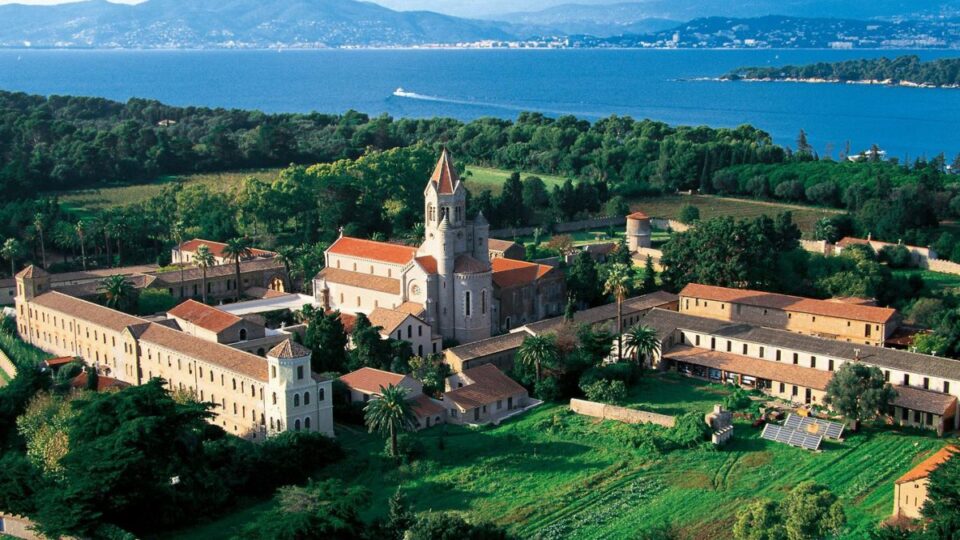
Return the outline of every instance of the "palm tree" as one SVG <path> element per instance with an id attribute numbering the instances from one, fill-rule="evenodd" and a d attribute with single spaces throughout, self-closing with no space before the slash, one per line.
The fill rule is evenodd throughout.
<path id="1" fill-rule="evenodd" d="M 415 223 L 407 234 L 407 243 L 410 245 L 414 245 L 418 246 L 423 243 L 425 236 L 425 225 L 421 222 Z"/>
<path id="2" fill-rule="evenodd" d="M 209 248 L 206 244 L 202 244 L 196 248 L 193 258 L 194 263 L 202 270 L 202 299 L 203 303 L 207 302 L 207 269 L 215 264 L 215 259 Z"/>
<path id="3" fill-rule="evenodd" d="M 649 355 L 659 351 L 660 349 L 660 341 L 654 329 L 648 326 L 638 324 L 629 329 L 624 336 L 624 347 L 632 353 L 635 362 L 639 364 L 641 357 L 645 358 Z"/>
<path id="4" fill-rule="evenodd" d="M 397 436 L 399 431 L 411 431 L 415 428 L 417 421 L 416 416 L 413 411 L 411 401 L 407 399 L 407 388 L 391 385 L 385 388 L 381 387 L 381 393 L 378 398 L 370 400 L 364 408 L 364 419 L 370 433 L 377 431 L 382 434 L 390 434 L 391 453 L 394 458 L 398 457 Z"/>
<path id="5" fill-rule="evenodd" d="M 240 292 L 241 260 L 252 256 L 251 243 L 249 237 L 237 237 L 227 241 L 223 251 L 225 257 L 234 261 L 235 267 L 235 297 L 236 301 L 240 301 Z"/>
<path id="6" fill-rule="evenodd" d="M 44 218 L 43 214 L 38 212 L 34 217 L 34 226 L 38 233 L 40 242 L 42 260 L 42 264 L 43 268 L 47 267 L 45 252 L 44 225 Z"/>
<path id="7" fill-rule="evenodd" d="M 11 271 L 11 277 L 15 275 L 16 273 L 15 265 L 16 259 L 20 257 L 22 252 L 22 246 L 15 238 L 10 238 L 5 241 L 0 249 L 0 254 L 4 258 L 9 260 Z"/>
<path id="8" fill-rule="evenodd" d="M 183 237 L 183 223 L 181 220 L 177 220 L 171 227 L 171 236 L 176 243 L 177 256 L 178 258 L 177 263 L 179 267 L 180 277 L 180 288 L 181 294 L 183 294 L 184 288 L 184 268 L 182 251 Z"/>
<path id="9" fill-rule="evenodd" d="M 534 368 L 536 373 L 536 382 L 540 383 L 542 372 L 542 367 L 545 365 L 549 366 L 555 364 L 559 356 L 554 335 L 540 335 L 526 337 L 520 347 L 517 354 L 517 358 L 521 364 Z"/>
<path id="10" fill-rule="evenodd" d="M 618 361 L 622 361 L 622 346 L 623 328 L 622 305 L 624 300 L 629 293 L 631 288 L 632 278 L 630 274 L 630 269 L 624 264 L 619 263 L 612 265 L 604 285 L 604 294 L 614 295 L 617 305 L 617 349 Z"/>
<path id="11" fill-rule="evenodd" d="M 85 236 L 86 226 L 82 220 L 79 220 L 75 227 L 75 230 L 78 238 L 78 242 L 80 246 L 81 250 L 81 257 L 82 267 L 85 272 L 86 268 L 85 241 Z"/>
<path id="12" fill-rule="evenodd" d="M 281 247 L 277 249 L 277 259 L 284 265 L 287 278 L 287 286 L 289 290 L 284 292 L 293 292 L 293 284 L 294 280 L 291 269 L 291 265 L 295 262 L 297 254 L 297 249 L 293 247 Z"/>
<path id="13" fill-rule="evenodd" d="M 133 285 L 127 277 L 122 275 L 111 275 L 102 280 L 98 288 L 98 292 L 100 292 L 107 307 L 123 311 L 131 304 L 135 294 L 135 289 Z"/>

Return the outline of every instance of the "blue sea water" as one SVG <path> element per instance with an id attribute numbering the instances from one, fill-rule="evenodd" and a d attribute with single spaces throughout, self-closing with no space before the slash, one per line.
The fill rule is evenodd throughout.
<path id="1" fill-rule="evenodd" d="M 549 115 L 572 114 L 592 120 L 613 114 L 660 120 L 672 124 L 730 127 L 749 122 L 769 132 L 779 144 L 793 145 L 799 130 L 804 128 L 818 153 L 836 155 L 849 143 L 855 152 L 877 143 L 892 156 L 912 158 L 944 152 L 952 156 L 960 151 L 960 90 L 899 88 L 875 86 L 780 83 L 734 83 L 706 80 L 741 66 L 796 64 L 914 53 L 903 51 L 753 50 L 393 50 L 247 51 L 66 51 L 0 50 L 0 89 L 45 94 L 100 96 L 120 100 L 137 97 L 158 99 L 169 104 L 259 109 L 268 112 L 340 112 L 353 109 L 372 114 L 387 113 L 396 117 L 452 116 L 466 121 L 483 116 L 515 118 L 520 111 L 538 111 Z M 924 60 L 957 54 L 948 51 L 917 52 Z M 416 97 L 398 97 L 391 94 L 400 86 Z"/>

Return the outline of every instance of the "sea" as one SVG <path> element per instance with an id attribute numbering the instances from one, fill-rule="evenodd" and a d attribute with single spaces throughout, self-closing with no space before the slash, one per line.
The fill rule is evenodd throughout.
<path id="1" fill-rule="evenodd" d="M 855 153 L 877 144 L 891 156 L 910 160 L 943 152 L 950 158 L 960 152 L 960 89 L 933 89 L 841 84 L 722 82 L 716 78 L 736 67 L 794 65 L 916 53 L 924 60 L 959 55 L 956 51 L 853 50 L 557 50 L 423 49 L 337 50 L 183 51 L 0 50 L 0 89 L 38 94 L 97 96 L 124 101 L 132 97 L 155 99 L 171 105 L 256 109 L 266 112 L 309 112 L 340 113 L 351 109 L 374 115 L 417 118 L 448 116 L 466 121 L 482 117 L 516 118 L 524 110 L 552 116 L 571 115 L 590 120 L 615 115 L 654 119 L 674 125 L 725 127 L 751 124 L 769 132 L 777 143 L 793 147 L 801 128 L 819 154 L 836 156 L 848 147 Z"/>

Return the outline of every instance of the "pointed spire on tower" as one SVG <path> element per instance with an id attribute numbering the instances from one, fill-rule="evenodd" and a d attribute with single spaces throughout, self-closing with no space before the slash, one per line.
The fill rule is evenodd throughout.
<path id="1" fill-rule="evenodd" d="M 489 225 L 489 223 L 483 214 L 482 210 L 480 211 L 479 211 L 475 220 L 474 220 L 476 225 Z"/>
<path id="2" fill-rule="evenodd" d="M 453 163 L 453 159 L 449 151 L 444 147 L 442 153 L 431 178 L 430 182 L 436 186 L 438 193 L 443 194 L 453 194 L 460 182 L 460 179 Z"/>

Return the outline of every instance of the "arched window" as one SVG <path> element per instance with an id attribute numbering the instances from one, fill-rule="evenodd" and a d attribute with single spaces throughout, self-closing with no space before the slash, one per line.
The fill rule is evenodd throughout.
<path id="1" fill-rule="evenodd" d="M 240 329 L 239 336 L 241 341 L 245 341 L 247 338 L 247 331 L 245 328 L 241 328 L 243 329 Z"/>
<path id="2" fill-rule="evenodd" d="M 310 403 L 310 394 L 309 392 L 305 392 L 304 395 L 304 405 L 309 405 Z"/>
<path id="3" fill-rule="evenodd" d="M 301 423 L 299 419 L 298 418 L 295 422 L 294 427 L 295 427 L 295 431 L 299 432 L 301 429 Z"/>
<path id="4" fill-rule="evenodd" d="M 275 378 L 277 377 L 277 373 L 276 366 L 271 366 L 271 378 Z"/>
<path id="5" fill-rule="evenodd" d="M 318 392 L 318 400 L 321 402 L 325 401 L 324 400 L 325 391 L 321 388 Z"/>
<path id="6" fill-rule="evenodd" d="M 465 313 L 466 316 L 471 316 L 471 291 L 465 291 L 464 295 Z"/>
<path id="7" fill-rule="evenodd" d="M 418 356 L 422 358 L 423 356 L 423 345 L 418 345 Z"/>
<path id="8" fill-rule="evenodd" d="M 487 292 L 484 288 L 481 292 L 481 314 L 486 314 L 487 308 Z"/>
<path id="9" fill-rule="evenodd" d="M 299 394 L 294 394 L 294 405 L 295 407 L 299 407 L 300 403 L 300 398 Z"/>
<path id="10" fill-rule="evenodd" d="M 277 394 L 274 392 L 272 395 L 272 404 L 275 405 L 277 404 Z"/>
<path id="11" fill-rule="evenodd" d="M 311 422 L 310 417 L 308 417 L 304 419 L 304 426 L 307 431 L 309 431 L 311 428 Z"/>

